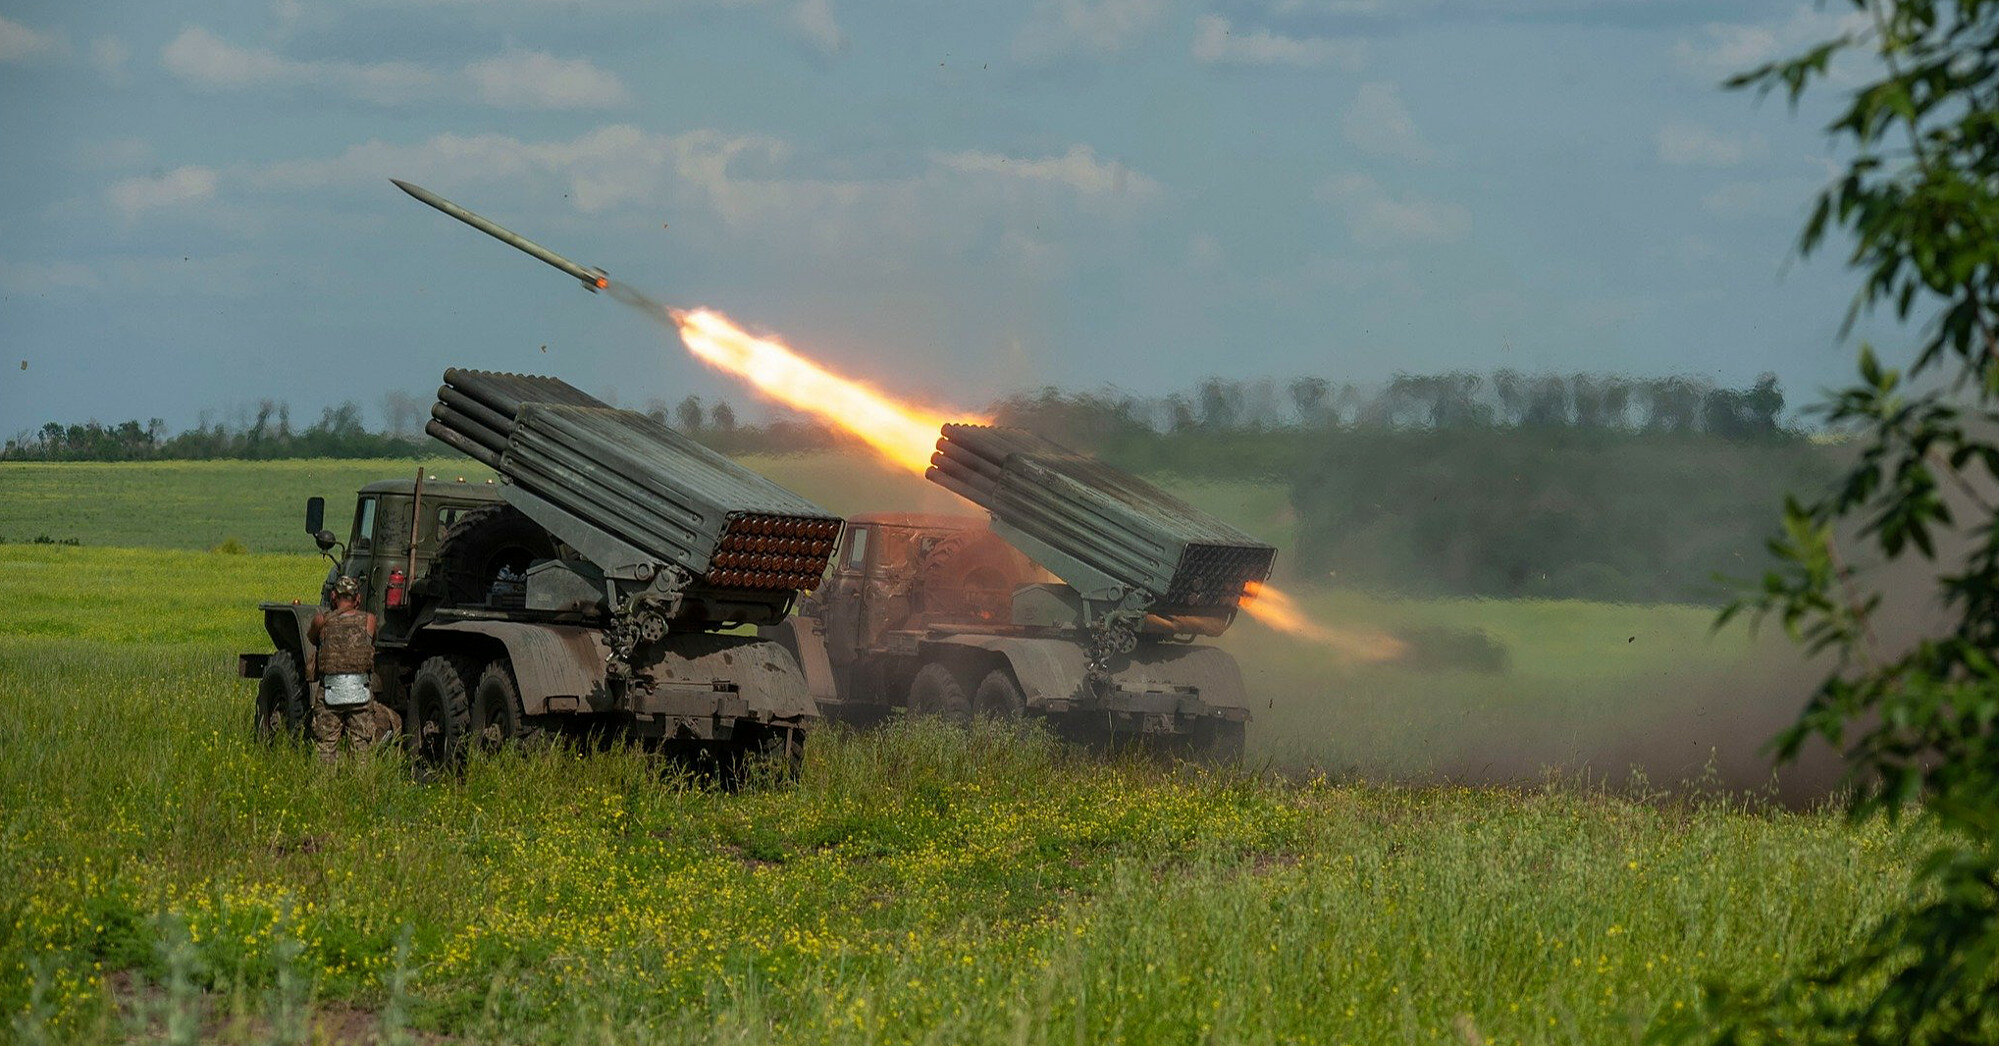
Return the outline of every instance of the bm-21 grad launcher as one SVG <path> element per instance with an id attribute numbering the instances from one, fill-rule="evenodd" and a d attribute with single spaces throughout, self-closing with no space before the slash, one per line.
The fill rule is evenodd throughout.
<path id="1" fill-rule="evenodd" d="M 524 576 L 527 606 L 535 610 L 598 601 L 612 621 L 608 638 L 612 674 L 626 678 L 642 667 L 636 658 L 645 644 L 657 643 L 676 627 L 700 629 L 722 624 L 767 624 L 783 618 L 797 592 L 817 587 L 841 530 L 840 518 L 641 413 L 612 407 L 554 378 L 454 369 L 447 372 L 425 431 L 498 472 L 501 498 L 577 554 L 537 565 Z"/>
<path id="2" fill-rule="evenodd" d="M 1131 653 L 1142 633 L 1219 635 L 1230 624 L 1248 585 L 1269 579 L 1276 549 L 1130 474 L 1023 430 L 967 424 L 946 424 L 925 478 L 989 510 L 992 530 L 1067 583 L 1068 593 L 1047 586 L 1037 595 L 1056 597 L 1058 605 L 1093 635 L 1092 674 L 1102 672 L 1112 655 Z"/>
<path id="3" fill-rule="evenodd" d="M 379 617 L 372 686 L 383 704 L 398 711 L 414 752 L 428 761 L 448 762 L 469 745 L 493 746 L 587 724 L 620 728 L 684 754 L 709 757 L 727 774 L 753 751 L 796 752 L 817 709 L 796 660 L 777 643 L 725 629 L 782 621 L 800 592 L 817 585 L 842 530 L 839 518 L 641 414 L 616 409 L 554 378 L 453 369 L 446 373 L 427 432 L 497 472 L 497 482 L 440 481 L 434 476 L 371 483 L 360 490 L 346 547 L 324 525 L 325 499 L 309 500 L 306 526 L 341 573 L 361 580 L 363 606 Z M 259 679 L 257 722 L 267 734 L 302 730 L 309 713 L 315 606 L 296 602 L 263 605 L 273 653 L 244 655 L 241 672 Z"/>
<path id="4" fill-rule="evenodd" d="M 898 707 L 953 718 L 1034 716 L 1072 738 L 1093 742 L 1137 740 L 1225 760 L 1241 753 L 1249 710 L 1240 670 L 1230 654 L 1196 640 L 1227 629 L 1247 586 L 1269 576 L 1276 550 L 1140 479 L 1020 430 L 971 425 L 945 425 L 927 477 L 988 511 L 989 518 L 887 512 L 851 516 L 828 583 L 803 602 L 798 619 L 765 630 L 798 655 L 813 693 L 826 714 L 865 722 Z"/>

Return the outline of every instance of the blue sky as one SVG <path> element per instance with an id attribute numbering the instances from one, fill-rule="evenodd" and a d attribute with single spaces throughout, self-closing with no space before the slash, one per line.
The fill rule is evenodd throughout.
<path id="1" fill-rule="evenodd" d="M 1734 385 L 1776 370 L 1797 401 L 1848 373 L 1853 352 L 1835 337 L 1853 282 L 1834 256 L 1799 265 L 1789 253 L 1810 193 L 1830 176 L 1823 102 L 1797 113 L 1715 87 L 1725 74 L 1834 35 L 1840 10 L 1762 0 L 1278 0 L 1194 5 L 1157 0 L 1034 0 L 1010 4 L 757 0 L 278 0 L 70 3 L 0 0 L 0 436 L 56 420 L 163 418 L 177 427 L 270 395 L 306 416 L 345 398 L 374 408 L 388 388 L 427 393 L 447 365 L 553 373 L 630 405 L 694 394 L 750 400 L 632 313 L 414 203 L 387 180 L 414 181 L 676 304 L 713 306 L 877 384 L 964 408 L 1043 382 L 1160 394 L 1217 374 L 1361 381 L 1458 368 L 1703 374 Z"/>

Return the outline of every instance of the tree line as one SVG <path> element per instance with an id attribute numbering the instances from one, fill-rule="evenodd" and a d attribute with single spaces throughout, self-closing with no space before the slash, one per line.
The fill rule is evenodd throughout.
<path id="1" fill-rule="evenodd" d="M 1784 436 L 1783 395 L 1774 376 L 1766 374 L 1746 389 L 1729 389 L 1699 377 L 1634 378 L 1603 375 L 1524 374 L 1503 369 L 1493 374 L 1400 375 L 1374 388 L 1307 376 L 1284 383 L 1209 378 L 1191 390 L 1162 397 L 1045 388 L 1006 397 L 985 412 L 1004 423 L 1026 427 L 1079 449 L 1102 450 L 1177 434 L 1234 435 L 1338 429 L 1434 430 L 1519 428 L 1717 435 L 1738 441 Z M 287 402 L 266 399 L 231 422 L 204 416 L 195 427 L 174 434 L 163 420 L 65 423 L 51 422 L 5 441 L 0 460 L 101 461 L 198 459 L 401 458 L 449 453 L 421 432 L 430 401 L 408 393 L 391 391 L 381 402 L 382 427 L 369 429 L 361 405 L 351 401 L 327 408 L 311 424 L 296 425 Z M 763 424 L 742 424 L 732 404 L 690 395 L 673 404 L 655 398 L 641 412 L 727 453 L 788 452 L 839 445 L 844 437 L 807 417 L 783 414 Z"/>

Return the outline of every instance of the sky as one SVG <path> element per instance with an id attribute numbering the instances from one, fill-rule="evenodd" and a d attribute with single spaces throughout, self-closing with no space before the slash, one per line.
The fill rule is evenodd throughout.
<path id="1" fill-rule="evenodd" d="M 713 307 L 878 386 L 961 410 L 1044 384 L 1160 395 L 1213 376 L 1362 382 L 1455 369 L 1702 375 L 1735 386 L 1774 370 L 1797 403 L 1851 373 L 1855 347 L 1837 336 L 1855 281 L 1836 255 L 1798 262 L 1792 248 L 1811 196 L 1838 168 L 1822 130 L 1836 96 L 1789 107 L 1717 87 L 1725 76 L 1837 34 L 1843 11 L 1785 0 L 1026 0 L 1010 3 L 813 0 L 185 0 L 181 3 L 0 1 L 0 436 L 58 421 L 164 418 L 175 429 L 273 397 L 304 418 L 345 399 L 376 409 L 388 389 L 427 395 L 450 366 L 553 374 L 628 406 L 691 395 L 751 399 L 640 316 L 412 201 L 388 183 L 408 179 L 676 305 Z"/>

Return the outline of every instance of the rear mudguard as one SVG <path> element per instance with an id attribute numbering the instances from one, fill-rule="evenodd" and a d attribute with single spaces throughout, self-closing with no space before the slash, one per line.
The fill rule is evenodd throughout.
<path id="1" fill-rule="evenodd" d="M 608 651 L 601 628 L 504 621 L 456 621 L 425 627 L 422 636 L 480 636 L 500 642 L 511 662 L 525 714 L 626 711 L 642 715 L 700 716 L 802 722 L 817 717 L 817 710 L 797 662 L 779 643 L 755 637 L 692 632 L 670 633 L 657 657 L 638 668 L 655 683 L 651 688 L 611 687 L 606 668 Z"/>
<path id="2" fill-rule="evenodd" d="M 310 623 L 321 608 L 316 605 L 305 605 L 294 603 L 264 603 L 259 606 L 263 613 L 265 629 L 276 650 L 288 650 L 299 654 L 301 668 L 310 674 L 317 648 L 308 637 Z"/>
<path id="3" fill-rule="evenodd" d="M 811 620 L 797 617 L 791 617 L 775 625 L 761 626 L 758 631 L 762 637 L 775 642 L 793 655 L 802 671 L 810 697 L 815 701 L 824 704 L 840 701 L 836 679 L 827 650 L 824 636 L 816 631 Z"/>

